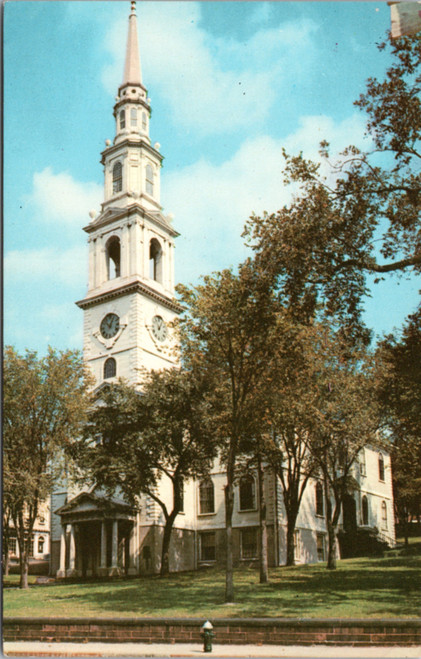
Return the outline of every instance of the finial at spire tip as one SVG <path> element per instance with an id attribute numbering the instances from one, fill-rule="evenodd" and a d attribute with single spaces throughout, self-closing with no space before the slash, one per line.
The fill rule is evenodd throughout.
<path id="1" fill-rule="evenodd" d="M 133 0 L 131 2 L 131 12 L 132 14 L 136 12 L 136 2 L 137 1 Z"/>

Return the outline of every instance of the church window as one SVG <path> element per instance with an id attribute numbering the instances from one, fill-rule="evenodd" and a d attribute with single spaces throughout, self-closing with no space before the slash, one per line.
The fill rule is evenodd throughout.
<path id="1" fill-rule="evenodd" d="M 200 556 L 200 561 L 215 561 L 216 557 L 216 551 L 215 532 L 203 532 L 199 534 Z"/>
<path id="2" fill-rule="evenodd" d="M 116 376 L 116 360 L 111 357 L 107 359 L 106 360 L 104 364 L 104 379 L 108 379 Z"/>
<path id="3" fill-rule="evenodd" d="M 137 109 L 135 108 L 131 108 L 130 116 L 130 120 L 131 126 L 137 126 Z"/>
<path id="4" fill-rule="evenodd" d="M 152 195 L 153 195 L 154 182 L 153 177 L 153 171 L 152 167 L 150 164 L 146 165 L 146 177 L 145 175 L 146 190 L 147 194 Z"/>
<path id="5" fill-rule="evenodd" d="M 241 477 L 239 487 L 240 511 L 249 510 L 254 510 L 256 507 L 255 480 L 252 475 L 249 475 Z"/>
<path id="6" fill-rule="evenodd" d="M 294 559 L 298 561 L 302 560 L 301 559 L 301 537 L 300 530 L 296 529 L 294 532 L 293 540 L 294 546 Z"/>
<path id="7" fill-rule="evenodd" d="M 149 260 L 149 277 L 155 281 L 162 283 L 162 250 L 161 246 L 159 242 L 155 237 L 150 241 Z"/>
<path id="8" fill-rule="evenodd" d="M 120 243 L 119 238 L 114 236 L 107 243 L 106 250 L 106 254 L 107 276 L 108 280 L 120 277 Z"/>
<path id="9" fill-rule="evenodd" d="M 113 194 L 115 194 L 121 191 L 122 191 L 122 166 L 121 162 L 116 162 L 113 168 L 113 175 L 112 173 L 113 181 Z"/>
<path id="10" fill-rule="evenodd" d="M 385 479 L 385 475 L 384 460 L 383 455 L 380 454 L 379 457 L 378 461 L 379 473 L 379 479 L 380 481 L 384 481 Z"/>
<path id="11" fill-rule="evenodd" d="M 35 556 L 34 555 L 34 537 L 32 536 L 29 542 L 28 547 L 28 555 L 31 557 Z"/>
<path id="12" fill-rule="evenodd" d="M 381 508 L 381 525 L 382 529 L 387 529 L 388 527 L 387 510 L 387 506 L 385 501 L 382 501 Z"/>
<path id="13" fill-rule="evenodd" d="M 366 527 L 369 523 L 368 510 L 368 501 L 367 496 L 364 495 L 362 498 L 362 525 Z"/>
<path id="14" fill-rule="evenodd" d="M 318 561 L 325 561 L 325 535 L 323 534 L 319 534 L 319 532 L 316 536 L 316 540 L 317 556 Z"/>
<path id="15" fill-rule="evenodd" d="M 323 489 L 322 484 L 318 481 L 315 488 L 316 506 L 316 515 L 319 516 L 323 516 L 324 514 L 324 508 Z"/>
<path id="16" fill-rule="evenodd" d="M 16 555 L 17 553 L 17 542 L 16 538 L 10 538 L 9 541 L 9 551 L 12 555 Z"/>
<path id="17" fill-rule="evenodd" d="M 363 448 L 360 454 L 359 459 L 360 475 L 363 477 L 367 476 L 366 475 L 366 462 L 365 449 Z"/>
<path id="18" fill-rule="evenodd" d="M 199 486 L 199 514 L 210 514 L 215 512 L 214 491 L 214 486 L 212 480 L 209 478 L 201 482 Z"/>
<path id="19" fill-rule="evenodd" d="M 241 555 L 241 559 L 253 559 L 257 558 L 258 554 L 257 528 L 249 528 L 247 529 L 241 529 L 240 539 Z"/>
<path id="20" fill-rule="evenodd" d="M 42 536 L 38 538 L 38 553 L 42 553 L 44 552 L 44 548 L 45 540 Z"/>
<path id="21" fill-rule="evenodd" d="M 120 126 L 120 130 L 125 128 L 126 123 L 125 118 L 125 110 L 121 110 L 119 116 Z"/>
<path id="22" fill-rule="evenodd" d="M 142 127 L 146 132 L 147 126 L 147 117 L 146 112 L 143 112 L 142 115 Z"/>

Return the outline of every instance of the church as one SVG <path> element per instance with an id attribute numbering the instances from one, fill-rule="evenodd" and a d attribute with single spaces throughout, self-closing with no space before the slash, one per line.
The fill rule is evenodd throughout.
<path id="1" fill-rule="evenodd" d="M 181 311 L 174 294 L 174 242 L 178 234 L 172 223 L 172 216 L 164 213 L 160 203 L 160 174 L 162 159 L 159 143 L 150 144 L 151 106 L 142 78 L 138 42 L 136 8 L 133 1 L 129 19 L 124 75 L 114 104 L 115 136 L 113 142 L 107 140 L 101 159 L 104 173 L 104 198 L 99 214 L 90 213 L 90 222 L 84 229 L 88 236 L 89 254 L 89 284 L 86 296 L 77 303 L 84 316 L 84 358 L 94 377 L 97 390 L 123 376 L 134 388 L 140 388 L 144 374 L 153 369 L 171 368 L 177 365 L 171 323 Z M 160 508 L 151 498 L 142 495 L 135 508 L 117 496 L 109 498 L 95 488 L 76 492 L 63 486 L 51 495 L 50 572 L 60 578 L 77 577 L 153 574 L 159 572 L 164 522 Z M 175 520 L 170 549 L 170 571 L 191 570 L 204 566 L 224 563 L 225 553 L 224 470 L 216 462 L 208 479 L 184 483 L 184 509 Z M 366 447 L 354 469 L 355 486 L 344 509 L 342 523 L 344 527 L 375 529 L 389 545 L 395 542 L 392 485 L 390 457 L 387 453 Z M 324 561 L 327 553 L 325 506 L 321 484 L 315 479 L 308 484 L 297 522 L 295 537 L 295 558 L 297 563 Z M 251 473 L 238 482 L 233 519 L 236 564 L 251 564 L 258 559 L 259 514 L 255 474 Z M 267 471 L 264 484 L 266 492 L 269 564 L 276 567 L 286 561 L 286 519 L 280 482 L 273 472 Z M 161 480 L 161 496 L 169 501 L 172 494 L 170 483 Z"/>

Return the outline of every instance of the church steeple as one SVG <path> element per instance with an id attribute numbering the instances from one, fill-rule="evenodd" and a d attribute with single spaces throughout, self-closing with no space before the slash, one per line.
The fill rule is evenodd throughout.
<path id="1" fill-rule="evenodd" d="M 131 85 L 140 85 L 142 81 L 138 43 L 137 30 L 136 7 L 136 2 L 133 0 L 131 4 L 131 12 L 129 18 L 129 27 L 126 52 L 125 66 L 122 86 Z"/>

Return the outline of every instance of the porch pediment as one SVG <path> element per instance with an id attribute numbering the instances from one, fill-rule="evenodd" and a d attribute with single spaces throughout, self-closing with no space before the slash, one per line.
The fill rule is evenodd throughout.
<path id="1" fill-rule="evenodd" d="M 101 519 L 108 517 L 109 518 L 121 517 L 126 518 L 133 517 L 137 511 L 136 507 L 119 500 L 102 496 L 89 492 L 82 492 L 69 501 L 64 505 L 53 512 L 68 521 L 74 518 L 87 517 Z"/>

